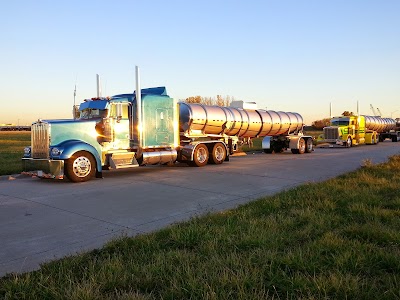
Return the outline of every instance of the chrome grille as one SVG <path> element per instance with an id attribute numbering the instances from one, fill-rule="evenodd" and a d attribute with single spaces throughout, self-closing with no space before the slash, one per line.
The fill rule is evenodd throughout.
<path id="1" fill-rule="evenodd" d="M 335 140 L 339 138 L 339 135 L 338 128 L 333 128 L 327 127 L 325 128 L 324 129 L 324 138 L 327 140 Z"/>
<path id="2" fill-rule="evenodd" d="M 31 148 L 32 158 L 49 158 L 50 133 L 50 126 L 48 123 L 42 122 L 37 122 L 39 123 L 34 123 L 31 127 Z"/>

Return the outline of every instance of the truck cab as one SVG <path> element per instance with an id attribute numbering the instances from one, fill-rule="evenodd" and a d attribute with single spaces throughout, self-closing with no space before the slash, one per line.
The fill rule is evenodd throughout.
<path id="1" fill-rule="evenodd" d="M 367 130 L 366 125 L 365 116 L 355 116 L 341 116 L 332 118 L 329 126 L 323 128 L 323 139 L 318 142 L 323 143 L 327 143 L 331 145 L 335 145 L 347 147 L 350 147 L 361 144 L 376 144 L 379 140 L 379 136 L 377 132 L 372 130 Z"/>

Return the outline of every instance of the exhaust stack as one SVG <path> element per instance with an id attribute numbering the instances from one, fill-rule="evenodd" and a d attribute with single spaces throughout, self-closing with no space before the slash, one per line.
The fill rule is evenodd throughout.
<path id="1" fill-rule="evenodd" d="M 137 122 L 137 140 L 139 148 L 143 147 L 142 146 L 142 112 L 141 93 L 140 80 L 139 67 L 135 65 L 136 85 L 136 104 L 137 110 L 136 108 Z"/>
<path id="2" fill-rule="evenodd" d="M 100 98 L 101 96 L 101 91 L 100 82 L 100 78 L 99 74 L 96 74 L 97 91 L 97 98 Z"/>

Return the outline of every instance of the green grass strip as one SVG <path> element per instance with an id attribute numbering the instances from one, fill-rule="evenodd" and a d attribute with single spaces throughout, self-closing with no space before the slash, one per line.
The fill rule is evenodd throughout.
<path id="1" fill-rule="evenodd" d="M 8 175 L 21 173 L 22 169 L 22 164 L 21 160 L 23 156 L 24 152 L 24 147 L 29 146 L 31 138 L 31 132 L 23 131 L 0 131 L 0 175 Z"/>

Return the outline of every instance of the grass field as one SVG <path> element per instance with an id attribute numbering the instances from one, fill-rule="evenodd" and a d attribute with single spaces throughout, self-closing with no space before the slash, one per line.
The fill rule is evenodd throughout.
<path id="1" fill-rule="evenodd" d="M 0 298 L 9 299 L 270 299 L 400 299 L 400 156 L 394 156 L 385 164 L 373 165 L 367 160 L 359 170 L 322 183 L 312 183 L 269 197 L 263 198 L 233 210 L 202 216 L 150 234 L 141 235 L 134 238 L 124 237 L 107 244 L 104 248 L 83 254 L 69 257 L 43 265 L 40 270 L 22 275 L 11 274 L 0 279 Z"/>
<path id="2" fill-rule="evenodd" d="M 4 175 L 17 174 L 22 171 L 21 159 L 23 156 L 24 147 L 30 145 L 31 133 L 28 131 L 0 131 L 0 175 Z"/>

